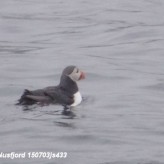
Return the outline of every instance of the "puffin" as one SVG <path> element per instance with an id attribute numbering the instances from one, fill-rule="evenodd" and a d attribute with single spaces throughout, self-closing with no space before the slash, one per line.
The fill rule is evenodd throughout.
<path id="1" fill-rule="evenodd" d="M 69 107 L 73 107 L 78 105 L 81 103 L 82 99 L 82 97 L 78 87 L 77 82 L 83 79 L 85 79 L 85 73 L 78 68 L 78 67 L 71 65 L 72 66 L 68 66 L 64 69 L 60 78 L 60 81 L 58 85 L 56 86 L 49 86 L 45 88 L 42 89 L 32 90 L 25 89 L 24 92 L 18 101 L 17 105 L 30 105 L 39 104 L 44 105 L 55 104 L 59 104 L 63 105 L 66 109 Z"/>

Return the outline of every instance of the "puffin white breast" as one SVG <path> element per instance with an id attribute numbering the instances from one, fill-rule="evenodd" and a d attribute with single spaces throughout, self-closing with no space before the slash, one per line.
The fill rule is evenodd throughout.
<path id="1" fill-rule="evenodd" d="M 72 106 L 76 106 L 81 103 L 82 99 L 81 93 L 79 91 L 77 92 L 73 95 L 74 99 L 74 103 L 70 105 Z"/>

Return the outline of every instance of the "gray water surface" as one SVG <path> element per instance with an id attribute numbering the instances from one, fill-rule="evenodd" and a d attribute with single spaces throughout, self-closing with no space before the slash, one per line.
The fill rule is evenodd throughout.
<path id="1" fill-rule="evenodd" d="M 164 42 L 164 0 L 139 0 L 135 1 L 129 0 L 92 0 L 88 1 L 84 0 L 73 0 L 69 1 L 59 0 L 6 0 L 0 2 L 0 91 L 0 152 L 55 152 L 68 152 L 67 158 L 57 159 L 45 159 L 41 158 L 31 159 L 4 159 L 0 158 L 0 163 L 7 164 L 15 164 L 20 163 L 31 164 L 74 164 L 164 164 L 164 158 Z M 76 65 L 86 73 L 86 79 L 79 82 L 79 87 L 84 99 L 83 103 L 73 109 L 74 116 L 70 116 L 62 115 L 63 107 L 58 105 L 42 106 L 34 107 L 28 110 L 18 106 L 14 105 L 22 93 L 25 88 L 32 89 L 42 88 L 51 85 L 57 85 L 62 71 L 67 65 Z"/>

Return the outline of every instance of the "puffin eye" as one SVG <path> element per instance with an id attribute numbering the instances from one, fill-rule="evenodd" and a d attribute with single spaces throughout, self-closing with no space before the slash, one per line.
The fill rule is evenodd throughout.
<path id="1" fill-rule="evenodd" d="M 80 71 L 77 69 L 76 73 L 78 73 Z"/>

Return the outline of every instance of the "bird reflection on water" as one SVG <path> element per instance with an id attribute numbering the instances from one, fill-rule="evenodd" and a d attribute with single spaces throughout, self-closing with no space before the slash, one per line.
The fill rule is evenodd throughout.
<path id="1" fill-rule="evenodd" d="M 44 114 L 52 115 L 61 115 L 66 116 L 68 117 L 64 119 L 72 119 L 76 117 L 75 113 L 72 111 L 73 107 L 71 108 L 72 107 L 67 107 L 65 105 L 62 111 L 60 110 L 51 111 L 47 111 L 45 112 L 44 110 Z M 24 105 L 23 107 L 22 105 L 22 110 L 26 112 L 28 111 L 32 111 L 38 107 L 38 105 L 28 106 L 29 105 Z M 41 107 L 43 107 L 42 105 Z M 60 111 L 60 114 L 59 113 Z"/>
<path id="2" fill-rule="evenodd" d="M 66 107 L 65 106 L 62 112 L 62 115 L 69 116 L 69 119 L 74 119 L 72 118 L 76 117 L 75 113 L 73 112 L 71 106 L 70 108 Z"/>

